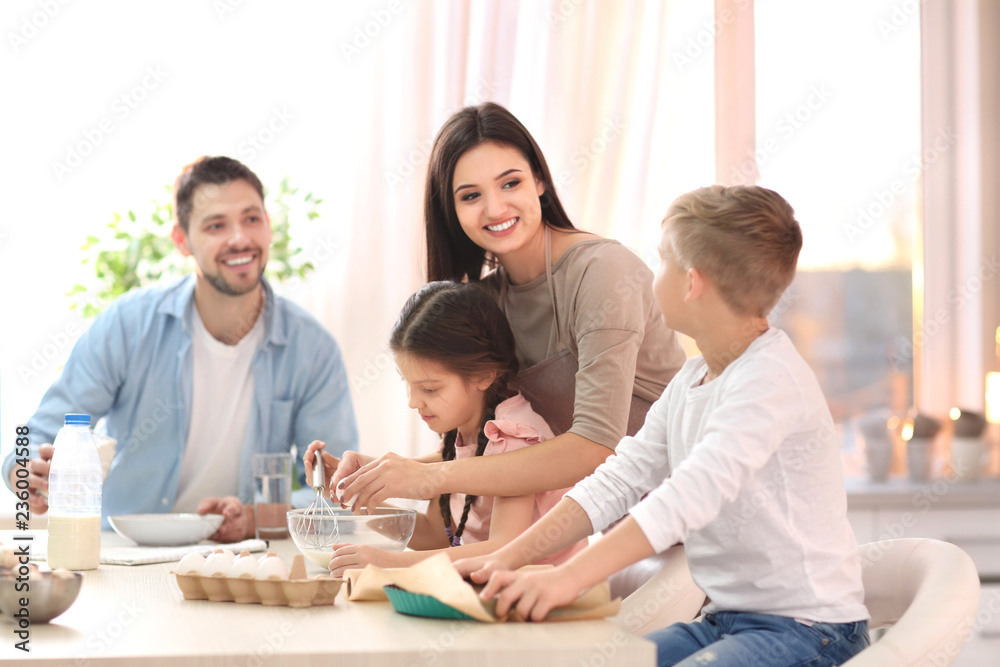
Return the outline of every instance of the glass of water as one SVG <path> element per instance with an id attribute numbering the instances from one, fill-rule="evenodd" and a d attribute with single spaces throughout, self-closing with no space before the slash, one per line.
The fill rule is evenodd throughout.
<path id="1" fill-rule="evenodd" d="M 291 475 L 293 459 L 291 453 L 255 454 L 253 460 L 255 520 L 257 538 L 266 540 L 283 539 L 289 537 L 286 515 L 291 508 L 291 500 L 292 484 Z"/>

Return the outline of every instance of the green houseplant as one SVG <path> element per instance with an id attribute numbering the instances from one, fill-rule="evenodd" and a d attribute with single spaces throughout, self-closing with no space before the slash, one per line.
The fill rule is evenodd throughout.
<path id="1" fill-rule="evenodd" d="M 152 200 L 150 209 L 139 214 L 130 209 L 124 216 L 117 211 L 101 233 L 87 236 L 81 249 L 84 253 L 82 264 L 92 266 L 93 273 L 86 283 L 77 283 L 66 293 L 71 299 L 70 310 L 80 308 L 84 317 L 94 317 L 113 300 L 132 289 L 183 276 L 191 272 L 193 263 L 176 250 L 170 236 L 173 220 L 171 187 L 167 185 L 165 196 Z M 316 220 L 320 215 L 318 208 L 323 201 L 310 192 L 301 193 L 299 188 L 293 188 L 287 176 L 274 188 L 265 188 L 266 207 L 271 220 L 272 240 L 265 275 L 277 284 L 295 277 L 302 278 L 314 268 L 313 264 L 300 258 L 302 247 L 292 241 L 292 228 L 299 223 Z"/>

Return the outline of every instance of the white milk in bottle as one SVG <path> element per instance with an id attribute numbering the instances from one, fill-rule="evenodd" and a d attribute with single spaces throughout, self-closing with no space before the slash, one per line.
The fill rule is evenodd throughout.
<path id="1" fill-rule="evenodd" d="M 65 424 L 56 435 L 49 476 L 48 502 L 49 506 L 47 560 L 49 567 L 76 570 L 97 569 L 100 559 L 101 509 L 103 477 L 101 464 L 95 440 L 90 429 L 90 414 L 65 414 Z"/>

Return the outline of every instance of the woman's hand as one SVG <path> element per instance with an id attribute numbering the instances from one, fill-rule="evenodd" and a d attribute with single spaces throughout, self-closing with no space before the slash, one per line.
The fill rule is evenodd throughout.
<path id="1" fill-rule="evenodd" d="M 525 620 L 542 621 L 553 608 L 569 604 L 578 598 L 581 591 L 579 586 L 565 568 L 558 567 L 551 570 L 526 572 L 496 571 L 491 575 L 489 581 L 480 594 L 481 598 L 486 601 L 496 598 L 495 614 L 499 617 L 505 617 L 513 608 Z"/>
<path id="2" fill-rule="evenodd" d="M 366 465 L 374 461 L 375 457 L 364 455 L 354 451 L 346 451 L 337 468 L 333 475 L 328 477 L 332 497 L 339 500 L 339 493 L 337 487 L 344 478 L 356 472 Z"/>
<path id="3" fill-rule="evenodd" d="M 369 564 L 373 564 L 380 567 L 398 567 L 404 565 L 395 558 L 398 554 L 390 552 L 368 545 L 341 544 L 333 546 L 333 557 L 328 565 L 333 576 L 338 577 L 342 576 L 345 570 L 362 568 Z"/>
<path id="4" fill-rule="evenodd" d="M 340 475 L 334 490 L 342 506 L 347 507 L 350 503 L 352 512 L 358 513 L 360 508 L 367 508 L 368 514 L 388 498 L 429 499 L 438 495 L 443 476 L 439 464 L 424 464 L 390 452 L 374 460 L 370 460 L 354 472 L 346 476 Z M 347 462 L 346 453 L 343 464 Z"/>
<path id="5" fill-rule="evenodd" d="M 246 539 L 254 534 L 255 528 L 252 514 L 235 495 L 221 498 L 209 497 L 201 500 L 196 511 L 200 514 L 223 514 L 224 520 L 220 527 L 209 539 L 219 542 L 228 543 L 236 542 Z"/>

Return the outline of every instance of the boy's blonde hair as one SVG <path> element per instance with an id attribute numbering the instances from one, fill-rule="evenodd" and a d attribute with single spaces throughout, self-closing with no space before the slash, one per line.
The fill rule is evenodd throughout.
<path id="1" fill-rule="evenodd" d="M 662 225 L 674 257 L 684 269 L 696 268 L 712 280 L 727 304 L 741 315 L 767 316 L 794 277 L 802 240 L 801 229 L 788 202 L 774 191 L 757 186 L 726 186 L 712 185 L 683 194 L 672 203 L 667 212 Z"/>

